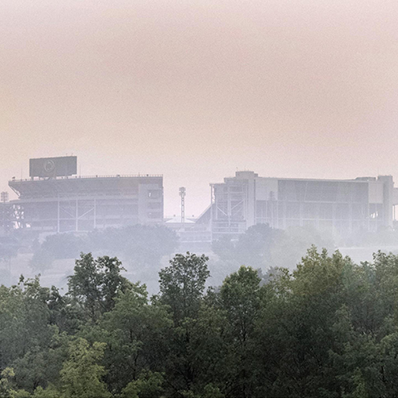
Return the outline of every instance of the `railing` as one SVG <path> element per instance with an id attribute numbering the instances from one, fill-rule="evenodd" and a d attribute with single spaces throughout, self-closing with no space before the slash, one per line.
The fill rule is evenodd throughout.
<path id="1" fill-rule="evenodd" d="M 81 179 L 85 179 L 108 178 L 141 178 L 154 177 L 159 178 L 164 176 L 161 174 L 144 174 L 126 175 L 118 174 L 116 175 L 103 175 L 81 176 L 63 176 L 53 177 L 45 178 L 47 177 L 40 178 L 42 177 L 36 177 L 25 179 L 18 179 L 14 178 L 9 182 L 33 181 L 40 181 L 53 180 L 60 181 L 58 180 Z"/>

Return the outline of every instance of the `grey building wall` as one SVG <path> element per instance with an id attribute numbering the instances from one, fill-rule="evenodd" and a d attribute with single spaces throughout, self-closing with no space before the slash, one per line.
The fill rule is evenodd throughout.
<path id="1" fill-rule="evenodd" d="M 223 183 L 212 184 L 214 202 L 211 207 L 211 228 L 216 238 L 224 234 L 239 233 L 258 223 L 268 223 L 271 227 L 283 229 L 293 226 L 303 226 L 310 225 L 320 230 L 328 230 L 345 237 L 359 230 L 375 231 L 382 227 L 393 227 L 394 184 L 391 176 L 365 177 L 347 180 L 300 179 L 286 178 L 272 178 L 260 177 L 254 172 L 245 171 L 236 173 L 235 177 L 225 178 Z"/>

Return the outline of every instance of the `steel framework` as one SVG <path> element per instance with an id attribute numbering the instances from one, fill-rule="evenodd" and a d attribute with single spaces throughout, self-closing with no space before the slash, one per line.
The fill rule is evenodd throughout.
<path id="1" fill-rule="evenodd" d="M 85 232 L 98 228 L 117 227 L 136 224 L 157 224 L 163 222 L 163 177 L 158 175 L 148 175 L 124 176 L 109 176 L 82 177 L 20 180 L 11 180 L 8 185 L 20 196 L 18 200 L 10 202 L 13 207 L 14 218 L 19 228 L 26 228 L 42 232 Z"/>

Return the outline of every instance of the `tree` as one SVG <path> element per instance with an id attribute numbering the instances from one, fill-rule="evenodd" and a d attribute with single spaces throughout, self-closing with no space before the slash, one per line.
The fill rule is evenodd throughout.
<path id="1" fill-rule="evenodd" d="M 162 257 L 171 253 L 177 248 L 178 244 L 177 237 L 175 232 L 163 226 L 156 226 L 135 225 L 122 228 L 108 228 L 102 231 L 94 231 L 88 235 L 88 239 L 93 250 L 108 251 L 122 257 L 130 263 L 140 268 L 153 267 L 157 265 Z"/>
<path id="2" fill-rule="evenodd" d="M 114 306 L 114 299 L 119 291 L 124 291 L 130 287 L 130 282 L 120 274 L 123 269 L 120 261 L 115 257 L 113 258 L 106 256 L 94 259 L 91 253 L 85 254 L 81 253 L 81 259 L 77 260 L 74 270 L 74 275 L 70 276 L 68 281 L 69 293 L 72 297 L 82 304 L 88 317 L 95 323 L 103 313 L 111 310 Z"/>
<path id="3" fill-rule="evenodd" d="M 237 272 L 232 274 L 224 280 L 220 293 L 223 308 L 226 312 L 229 323 L 230 345 L 230 349 L 234 354 L 233 360 L 227 374 L 229 379 L 232 380 L 230 388 L 241 397 L 252 397 L 254 392 L 252 376 L 253 372 L 253 357 L 256 346 L 253 338 L 255 321 L 257 318 L 260 307 L 260 279 L 257 271 L 249 267 L 242 266 Z"/>
<path id="4" fill-rule="evenodd" d="M 74 258 L 78 257 L 80 252 L 83 251 L 86 244 L 83 238 L 70 233 L 65 233 L 59 234 L 48 235 L 44 241 L 41 245 L 41 250 L 47 253 L 54 259 L 61 259 Z"/>
<path id="5" fill-rule="evenodd" d="M 170 262 L 170 266 L 163 269 L 159 272 L 160 282 L 160 302 L 168 306 L 174 322 L 174 328 L 172 336 L 169 342 L 170 352 L 166 362 L 166 369 L 170 380 L 175 389 L 179 391 L 191 390 L 194 385 L 196 371 L 195 373 L 192 357 L 189 352 L 191 340 L 192 330 L 194 323 L 198 316 L 203 296 L 206 281 L 209 275 L 207 264 L 208 258 L 203 255 L 199 257 L 194 254 L 187 252 L 185 256 L 181 254 L 177 254 Z"/>
<path id="6" fill-rule="evenodd" d="M 25 280 L 21 278 L 20 283 L 16 286 L 8 288 L 0 285 L 0 368 L 2 369 L 11 365 L 13 361 L 24 356 L 29 351 L 36 348 L 41 349 L 48 346 L 53 332 L 52 328 L 48 324 L 50 313 L 47 304 L 49 289 L 41 287 L 38 278 Z"/>
<path id="7" fill-rule="evenodd" d="M 260 312 L 257 318 L 255 331 L 257 346 L 254 354 L 259 372 L 258 376 L 262 381 L 259 393 L 272 396 L 307 397 L 323 396 L 328 397 L 340 396 L 341 384 L 336 375 L 336 366 L 331 359 L 331 353 L 339 345 L 334 326 L 339 318 L 339 311 L 344 303 L 346 295 L 345 288 L 345 277 L 352 265 L 349 259 L 345 259 L 337 252 L 329 257 L 325 249 L 320 254 L 313 246 L 293 273 L 282 272 L 279 277 L 264 285 L 265 292 Z"/>
<path id="8" fill-rule="evenodd" d="M 334 249 L 334 244 L 332 238 L 319 232 L 315 228 L 307 226 L 303 227 L 295 226 L 287 229 L 276 239 L 271 249 L 271 255 L 272 259 L 271 266 L 278 267 L 283 267 L 291 269 L 294 269 L 297 264 L 300 263 L 301 259 L 306 256 L 307 250 L 312 246 L 321 248 L 325 248 L 332 253 Z"/>
<path id="9" fill-rule="evenodd" d="M 126 386 L 129 382 L 137 380 L 139 375 L 146 369 L 158 371 L 163 370 L 166 354 L 169 349 L 167 345 L 172 322 L 166 309 L 162 304 L 154 302 L 151 306 L 148 301 L 146 287 L 137 283 L 132 285 L 127 291 L 119 293 L 115 300 L 116 304 L 113 310 L 105 315 L 100 324 L 103 335 L 103 339 L 107 344 L 108 348 L 105 352 L 104 362 L 109 370 L 106 379 L 112 390 L 119 391 Z"/>
<path id="10" fill-rule="evenodd" d="M 67 352 L 69 341 L 69 337 L 64 333 L 59 334 L 57 327 L 52 326 L 53 332 L 53 336 L 46 346 L 32 346 L 27 353 L 21 358 L 16 359 L 13 364 L 16 375 L 15 382 L 19 388 L 22 388 L 30 392 L 36 391 L 39 387 L 43 389 L 46 388 L 46 393 L 54 388 L 47 389 L 50 382 L 53 385 L 59 385 L 59 373 L 62 368 L 63 363 L 67 357 Z"/>
<path id="11" fill-rule="evenodd" d="M 37 271 L 44 272 L 49 269 L 50 269 L 52 265 L 55 258 L 52 253 L 46 250 L 42 249 L 38 249 L 33 255 L 29 263 L 29 264 L 33 271 Z"/>
<path id="12" fill-rule="evenodd" d="M 15 374 L 12 368 L 6 368 L 1 372 L 0 377 L 0 397 L 3 398 L 7 398 L 12 397 L 15 393 L 10 384 L 10 379 L 15 376 Z"/>
<path id="13" fill-rule="evenodd" d="M 12 257 L 16 257 L 18 253 L 18 251 L 21 245 L 20 243 L 15 237 L 11 236 L 2 236 L 4 237 L 0 237 L 0 261 L 9 262 Z"/>
<path id="14" fill-rule="evenodd" d="M 35 391 L 32 397 L 33 398 L 63 398 L 60 393 L 54 386 L 50 384 L 46 389 L 42 388 L 43 387 L 38 387 Z"/>
<path id="15" fill-rule="evenodd" d="M 204 255 L 200 256 L 187 252 L 185 256 L 181 254 L 177 254 L 170 262 L 170 266 L 163 269 L 159 272 L 161 301 L 169 306 L 172 312 L 174 321 L 176 326 L 180 325 L 185 318 L 195 318 L 200 308 L 200 303 L 205 287 L 206 281 L 210 274 L 207 267 L 208 258 Z"/>
<path id="16" fill-rule="evenodd" d="M 108 398 L 112 396 L 106 389 L 106 385 L 101 379 L 105 373 L 104 367 L 97 364 L 102 359 L 105 346 L 105 344 L 96 342 L 90 347 L 87 341 L 80 338 L 71 343 L 69 350 L 69 359 L 65 362 L 61 371 L 61 378 L 63 398 Z"/>
<path id="17" fill-rule="evenodd" d="M 264 268 L 270 266 L 272 263 L 271 251 L 276 242 L 283 236 L 283 231 L 271 228 L 268 224 L 256 224 L 239 236 L 237 241 L 233 241 L 227 236 L 213 243 L 212 248 L 213 252 L 219 257 L 221 261 L 228 263 L 236 268 L 243 264 L 257 268 Z"/>
<path id="18" fill-rule="evenodd" d="M 121 397 L 124 398 L 161 398 L 163 394 L 163 390 L 162 385 L 164 381 L 163 375 L 160 373 L 155 373 L 148 371 L 142 373 L 138 379 L 131 382 L 123 389 Z"/>

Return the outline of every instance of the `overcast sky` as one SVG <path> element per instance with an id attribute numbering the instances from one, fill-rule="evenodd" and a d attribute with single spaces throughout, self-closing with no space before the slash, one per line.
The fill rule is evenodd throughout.
<path id="1" fill-rule="evenodd" d="M 237 169 L 254 170 L 262 176 L 334 178 L 349 178 L 361 175 L 391 174 L 398 179 L 398 1 L 394 0 L 116 0 L 0 0 L 0 190 L 8 190 L 7 181 L 13 176 L 28 177 L 28 158 L 76 154 L 82 175 L 107 174 L 162 173 L 164 177 L 166 215 L 179 212 L 178 187 L 187 187 L 187 214 L 199 215 L 209 203 L 209 184 L 233 175 Z"/>

